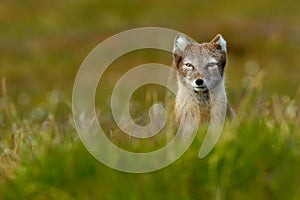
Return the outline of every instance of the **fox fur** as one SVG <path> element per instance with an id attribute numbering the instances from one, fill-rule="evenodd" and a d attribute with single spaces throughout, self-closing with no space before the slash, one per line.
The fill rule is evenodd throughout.
<path id="1" fill-rule="evenodd" d="M 197 120 L 201 123 L 210 121 L 212 112 L 211 98 L 215 98 L 218 104 L 228 105 L 224 81 L 224 72 L 227 61 L 227 44 L 223 37 L 219 34 L 209 42 L 202 43 L 198 43 L 183 34 L 178 34 L 175 39 L 173 46 L 173 52 L 174 64 L 177 70 L 178 89 L 176 97 L 175 110 L 177 123 L 183 120 Z M 215 88 L 217 88 L 217 94 L 220 94 L 220 98 L 214 97 L 210 92 Z M 221 114 L 226 113 L 226 109 L 220 109 L 215 112 Z M 191 118 L 193 119 L 186 119 Z"/>

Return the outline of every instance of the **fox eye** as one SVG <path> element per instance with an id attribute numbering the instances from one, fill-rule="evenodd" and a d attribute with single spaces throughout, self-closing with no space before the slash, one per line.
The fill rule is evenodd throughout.
<path id="1" fill-rule="evenodd" d="M 187 68 L 191 69 L 194 69 L 194 66 L 190 63 L 186 63 L 184 64 Z"/>
<path id="2" fill-rule="evenodd" d="M 207 64 L 207 68 L 213 67 L 217 65 L 219 63 L 212 62 Z"/>

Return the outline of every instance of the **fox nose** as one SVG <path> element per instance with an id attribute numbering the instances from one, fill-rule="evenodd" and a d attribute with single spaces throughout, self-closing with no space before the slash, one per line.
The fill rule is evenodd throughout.
<path id="1" fill-rule="evenodd" d="M 202 86 L 204 82 L 205 81 L 201 79 L 197 79 L 195 82 L 196 85 L 198 86 Z"/>

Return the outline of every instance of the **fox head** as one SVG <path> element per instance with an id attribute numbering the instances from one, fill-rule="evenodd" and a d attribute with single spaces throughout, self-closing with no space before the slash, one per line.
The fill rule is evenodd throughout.
<path id="1" fill-rule="evenodd" d="M 193 90 L 197 93 L 202 93 L 206 92 L 211 88 L 215 86 L 223 80 L 224 73 L 224 69 L 226 65 L 227 59 L 226 46 L 226 42 L 219 33 L 212 41 L 205 43 L 198 43 L 193 41 L 185 35 L 180 34 L 176 36 L 173 47 L 174 62 L 177 69 L 178 74 L 178 78 L 181 83 L 189 89 Z"/>

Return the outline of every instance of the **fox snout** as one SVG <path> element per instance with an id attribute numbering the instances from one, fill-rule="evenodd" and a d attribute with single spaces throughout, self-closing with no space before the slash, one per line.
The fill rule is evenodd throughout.
<path id="1" fill-rule="evenodd" d="M 196 79 L 192 81 L 191 80 L 191 84 L 195 92 L 201 92 L 199 91 L 206 92 L 208 89 L 206 83 L 207 82 L 203 79 L 201 78 L 197 78 L 199 79 Z"/>
<path id="2" fill-rule="evenodd" d="M 195 82 L 196 85 L 200 87 L 201 86 L 204 84 L 204 80 L 202 79 L 196 79 Z"/>

